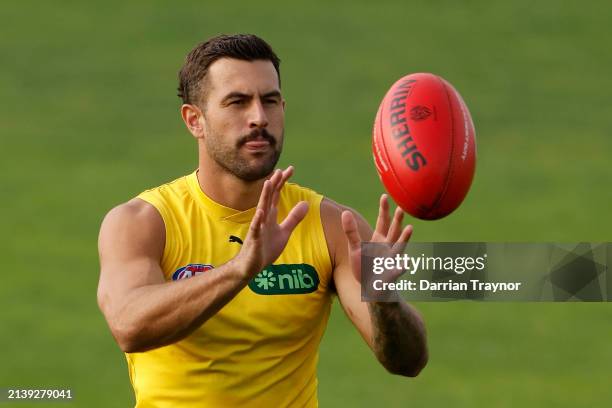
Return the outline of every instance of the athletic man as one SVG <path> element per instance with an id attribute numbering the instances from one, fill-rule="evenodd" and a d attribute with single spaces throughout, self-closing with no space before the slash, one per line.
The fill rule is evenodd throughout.
<path id="1" fill-rule="evenodd" d="M 407 303 L 363 303 L 360 297 L 360 241 L 389 242 L 390 253 L 407 243 L 413 228 L 401 228 L 403 212 L 396 211 L 391 221 L 386 196 L 381 197 L 378 221 L 374 233 L 361 215 L 306 188 L 287 182 L 294 169 L 274 170 L 283 145 L 285 103 L 280 90 L 279 60 L 266 42 L 253 35 L 219 36 L 197 46 L 187 57 L 180 74 L 181 116 L 198 145 L 199 163 L 196 172 L 144 193 L 110 211 L 102 224 L 99 241 L 101 269 L 97 300 L 115 339 L 126 354 L 137 407 L 244 406 L 264 407 L 317 406 L 317 349 L 328 319 L 333 294 L 337 294 L 344 310 L 384 367 L 393 374 L 416 376 L 427 362 L 425 331 L 421 316 Z"/>

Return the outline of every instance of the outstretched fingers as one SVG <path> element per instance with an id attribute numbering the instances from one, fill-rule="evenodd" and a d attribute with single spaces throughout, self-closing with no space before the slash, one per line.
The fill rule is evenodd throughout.
<path id="1" fill-rule="evenodd" d="M 269 207 L 272 193 L 272 188 L 273 188 L 271 180 L 265 180 L 263 186 L 257 206 L 257 210 L 261 210 L 264 212 L 264 216 L 268 211 Z"/>
<path id="2" fill-rule="evenodd" d="M 249 229 L 251 236 L 256 237 L 260 235 L 264 224 L 272 220 L 276 223 L 277 207 L 280 196 L 280 192 L 285 182 L 290 178 L 293 173 L 293 167 L 290 166 L 282 172 L 280 169 L 275 170 L 269 179 L 264 181 L 263 187 L 261 192 L 254 216 Z M 294 207 L 281 225 L 292 231 L 295 227 L 304 217 L 308 209 L 308 205 L 304 202 L 299 204 Z"/>
<path id="3" fill-rule="evenodd" d="M 398 239 L 402 230 L 402 224 L 404 213 L 402 209 L 398 206 L 395 211 L 393 219 L 387 235 L 386 241 L 391 244 L 395 243 Z"/>
<path id="4" fill-rule="evenodd" d="M 282 173 L 279 169 L 280 176 L 277 184 L 275 187 L 273 196 L 272 201 L 272 205 L 277 207 L 280 197 L 280 193 L 285 183 L 293 174 L 294 170 L 293 166 L 289 166 L 288 168 L 282 171 Z"/>
<path id="5" fill-rule="evenodd" d="M 271 193 L 272 191 L 270 204 L 273 204 L 274 200 L 274 196 L 277 190 L 279 184 L 282 177 L 282 172 L 280 169 L 276 169 L 272 174 L 272 175 L 269 179 L 270 182 L 272 186 Z"/>
<path id="6" fill-rule="evenodd" d="M 264 211 L 258 208 L 256 211 L 249 228 L 249 236 L 251 239 L 258 240 L 261 235 L 262 226 L 264 217 Z"/>
<path id="7" fill-rule="evenodd" d="M 266 216 L 269 212 L 271 206 L 273 205 L 276 191 L 281 181 L 282 177 L 282 172 L 278 169 L 273 172 L 271 177 L 267 180 L 265 180 L 257 207 L 264 211 Z"/>
<path id="8" fill-rule="evenodd" d="M 382 194 L 379 201 L 379 211 L 375 229 L 375 233 L 376 233 L 382 237 L 386 237 L 388 232 L 390 220 L 389 219 L 389 206 L 388 199 L 386 194 Z"/>
<path id="9" fill-rule="evenodd" d="M 413 232 L 413 226 L 411 225 L 407 225 L 402 231 L 398 239 L 393 245 L 393 249 L 395 253 L 403 253 L 406 247 L 408 242 L 410 239 Z"/>
<path id="10" fill-rule="evenodd" d="M 251 222 L 249 230 L 249 234 L 254 238 L 258 238 L 261 234 L 261 230 L 266 219 L 266 218 L 270 212 L 270 205 L 272 198 L 272 193 L 273 185 L 271 180 L 265 180 L 263 186 L 256 209 L 255 214 Z"/>
<path id="11" fill-rule="evenodd" d="M 348 241 L 349 247 L 352 250 L 356 250 L 360 249 L 361 243 L 361 239 L 355 218 L 351 211 L 346 210 L 343 211 L 341 216 L 342 226 L 343 229 Z"/>
<path id="12" fill-rule="evenodd" d="M 290 234 L 295 228 L 305 217 L 307 213 L 309 208 L 308 203 L 304 201 L 301 201 L 295 205 L 280 225 L 280 229 Z"/>

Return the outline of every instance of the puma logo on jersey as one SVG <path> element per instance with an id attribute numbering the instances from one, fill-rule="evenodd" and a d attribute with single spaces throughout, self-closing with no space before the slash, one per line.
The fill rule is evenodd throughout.
<path id="1" fill-rule="evenodd" d="M 229 243 L 236 242 L 242 245 L 243 243 L 243 242 L 240 238 L 233 235 L 230 235 L 229 238 Z"/>

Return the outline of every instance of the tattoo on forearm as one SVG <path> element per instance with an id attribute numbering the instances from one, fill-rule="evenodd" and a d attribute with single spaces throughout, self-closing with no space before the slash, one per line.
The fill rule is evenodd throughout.
<path id="1" fill-rule="evenodd" d="M 391 372 L 404 375 L 416 375 L 423 367 L 427 359 L 427 350 L 424 324 L 416 312 L 408 305 L 402 302 L 378 303 L 373 301 L 369 306 L 372 322 L 372 342 L 375 354 L 381 363 Z"/>

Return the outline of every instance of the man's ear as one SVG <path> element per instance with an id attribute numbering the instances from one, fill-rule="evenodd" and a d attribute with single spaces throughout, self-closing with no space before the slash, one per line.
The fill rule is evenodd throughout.
<path id="1" fill-rule="evenodd" d="M 183 104 L 180 109 L 181 116 L 186 126 L 192 135 L 197 139 L 203 139 L 205 135 L 205 119 L 202 110 L 198 106 L 190 104 Z"/>

